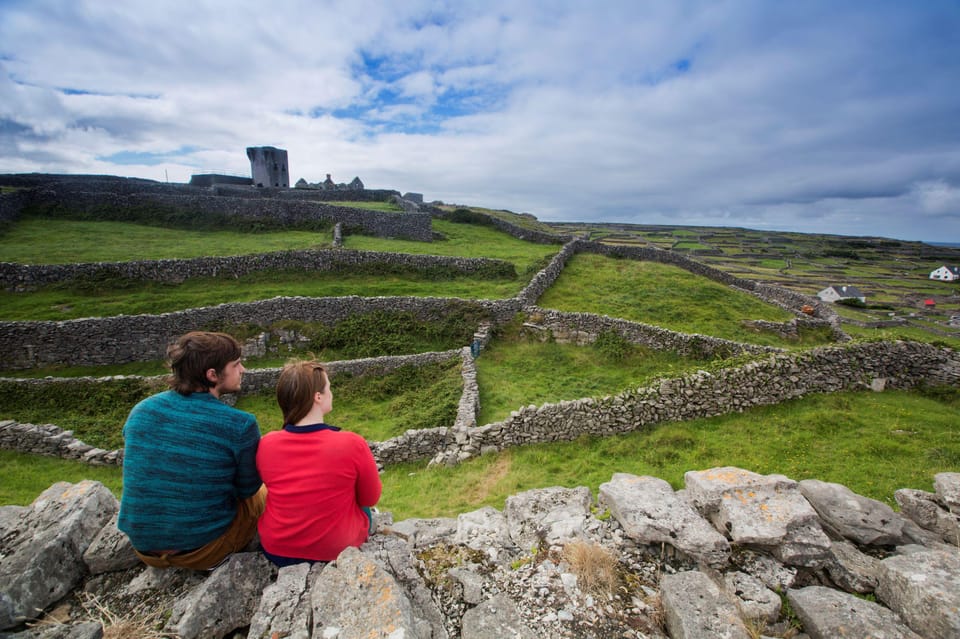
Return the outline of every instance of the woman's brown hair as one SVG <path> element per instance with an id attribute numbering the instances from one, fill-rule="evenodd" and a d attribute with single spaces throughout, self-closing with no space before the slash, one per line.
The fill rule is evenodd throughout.
<path id="1" fill-rule="evenodd" d="M 241 348 L 236 339 L 225 333 L 197 331 L 184 334 L 167 348 L 167 359 L 171 370 L 170 385 L 173 390 L 185 395 L 216 386 L 205 376 L 208 370 L 213 369 L 219 374 L 223 371 L 227 364 L 241 357 Z"/>
<path id="2" fill-rule="evenodd" d="M 315 394 L 325 392 L 328 382 L 326 371 L 322 364 L 315 361 L 294 361 L 285 365 L 281 372 L 277 385 L 276 391 L 277 401 L 284 416 L 284 425 L 294 425 L 309 413 L 313 406 Z"/>

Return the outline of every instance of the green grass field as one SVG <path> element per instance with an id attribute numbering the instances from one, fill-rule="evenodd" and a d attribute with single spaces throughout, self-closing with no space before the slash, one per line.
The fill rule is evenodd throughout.
<path id="1" fill-rule="evenodd" d="M 488 227 L 434 220 L 434 227 L 447 239 L 426 243 L 348 235 L 345 247 L 363 250 L 504 259 L 516 265 L 517 278 L 486 279 L 477 275 L 439 279 L 429 274 L 354 271 L 350 272 L 261 272 L 237 278 L 196 278 L 177 284 L 146 282 L 68 282 L 25 293 L 0 291 L 0 320 L 62 320 L 96 316 L 155 314 L 231 302 L 248 302 L 280 296 L 332 297 L 352 295 L 371 296 L 432 296 L 471 299 L 500 299 L 515 296 L 558 250 L 558 246 L 527 243 Z M 38 219 L 30 219 L 15 225 L 9 234 L 0 238 L 0 255 L 7 254 L 7 261 L 42 264 L 52 244 L 76 247 L 59 256 L 57 261 L 91 262 L 130 259 L 255 253 L 258 234 L 171 230 L 117 222 L 79 222 Z M 307 248 L 323 234 L 290 231 L 262 234 L 270 240 L 269 250 Z M 151 233 L 163 238 L 150 251 L 141 251 Z M 176 256 L 162 253 L 165 245 L 178 246 Z M 16 233 L 24 224 L 31 233 Z"/>
<path id="2" fill-rule="evenodd" d="M 503 332 L 484 350 L 476 361 L 481 409 L 478 424 L 484 424 L 502 420 L 521 407 L 588 397 L 602 397 L 640 386 L 654 378 L 676 376 L 700 367 L 704 363 L 668 352 L 661 352 L 628 344 L 614 344 L 613 348 L 605 348 L 601 345 L 580 346 L 532 340 L 521 336 L 517 324 L 504 327 Z"/>
<path id="3" fill-rule="evenodd" d="M 487 505 L 502 507 L 505 497 L 527 489 L 556 485 L 597 487 L 617 472 L 656 475 L 681 488 L 683 472 L 730 464 L 762 473 L 780 473 L 798 480 L 809 477 L 841 483 L 862 494 L 893 504 L 893 490 L 906 487 L 930 490 L 933 474 L 960 468 L 960 433 L 957 426 L 958 392 L 954 389 L 937 394 L 895 392 L 816 395 L 775 406 L 709 419 L 661 425 L 641 432 L 601 439 L 586 436 L 574 442 L 523 447 L 471 460 L 455 468 L 427 468 L 424 462 L 387 468 L 382 506 L 397 518 L 451 516 Z M 488 226 L 434 220 L 434 230 L 447 238 L 431 244 L 348 235 L 346 248 L 506 259 L 515 265 L 519 278 L 505 281 L 470 278 L 437 281 L 405 275 L 361 274 L 307 277 L 277 273 L 228 282 L 194 281 L 177 286 L 153 288 L 139 284 L 117 290 L 70 290 L 70 286 L 27 294 L 0 294 L 0 314 L 33 319 L 160 311 L 284 295 L 419 295 L 494 298 L 514 296 L 560 247 L 522 242 Z M 813 334 L 797 345 L 744 329 L 742 319 L 786 320 L 792 316 L 755 298 L 667 265 L 580 254 L 571 259 L 558 281 L 539 301 L 543 307 L 598 313 L 682 331 L 796 348 L 822 343 L 826 336 Z M 508 325 L 477 359 L 483 423 L 500 420 L 521 406 L 608 394 L 708 364 L 611 342 L 585 347 L 528 341 Z M 130 224 L 30 220 L 16 224 L 0 240 L 0 260 L 39 263 L 240 254 L 328 245 L 329 233 L 235 233 L 172 231 Z M 408 429 L 449 424 L 459 398 L 461 379 L 456 364 L 380 377 L 336 379 L 332 422 L 377 441 Z M 86 392 L 64 393 L 55 401 L 0 387 L 1 417 L 36 423 L 54 422 L 92 444 L 112 448 L 120 446 L 119 429 L 131 405 L 152 390 L 130 382 L 92 397 Z M 787 252 L 798 278 L 784 281 L 792 287 L 812 288 L 826 265 L 837 275 L 857 272 L 853 265 L 813 242 L 789 247 L 780 240 L 757 248 L 752 234 L 657 230 L 643 239 L 662 246 L 693 238 L 712 248 L 719 239 L 730 252 L 766 252 L 754 266 L 723 256 L 726 266 L 773 274 Z M 98 479 L 120 494 L 120 470 L 0 451 L 0 504 L 27 504 L 53 482 Z M 256 414 L 264 431 L 281 427 L 271 393 L 241 398 L 240 406 Z M 875 332 L 850 330 L 856 336 L 889 339 L 904 337 L 954 344 L 951 337 L 934 337 L 921 325 Z M 69 374 L 136 374 L 159 369 L 156 362 L 117 367 L 73 370 Z M 887 289 L 905 291 L 910 282 L 894 278 Z M 861 272 L 887 277 L 885 270 L 872 267 Z M 278 365 L 283 358 L 263 359 L 258 365 Z M 321 356 L 338 360 L 340 351 L 330 349 Z M 64 245 L 69 253 L 53 255 Z M 816 257 L 797 259 L 805 251 Z M 519 217 L 496 212 L 506 220 Z"/>
<path id="4" fill-rule="evenodd" d="M 27 264 L 57 264 L 181 258 L 192 258 L 208 256 L 229 256 L 298 249 L 330 247 L 332 243 L 332 236 L 330 232 L 284 231 L 257 233 L 242 233 L 228 230 L 204 232 L 162 228 L 124 222 L 59 220 L 40 218 L 25 218 L 15 224 L 0 237 L 0 261 Z"/>
<path id="5" fill-rule="evenodd" d="M 571 312 L 590 312 L 664 327 L 679 332 L 704 334 L 749 343 L 786 346 L 790 343 L 772 334 L 760 334 L 743 327 L 742 320 L 760 319 L 775 322 L 787 321 L 794 316 L 780 308 L 766 303 L 750 295 L 704 278 L 695 276 L 676 266 L 654 262 L 635 261 L 581 253 L 572 257 L 553 286 L 544 293 L 538 303 L 541 307 Z"/>
<path id="6" fill-rule="evenodd" d="M 952 396 L 937 398 L 902 392 L 853 392 L 811 396 L 776 406 L 757 408 L 742 413 L 681 423 L 662 424 L 648 430 L 605 438 L 584 437 L 572 442 L 525 446 L 470 460 L 456 467 L 426 467 L 425 463 L 404 464 L 389 468 L 383 473 L 384 491 L 380 506 L 400 520 L 412 517 L 450 517 L 488 505 L 503 509 L 505 497 L 530 489 L 552 486 L 589 486 L 594 492 L 616 472 L 660 477 L 681 489 L 685 471 L 732 465 L 763 474 L 778 473 L 796 480 L 811 478 L 843 484 L 855 492 L 896 507 L 892 493 L 901 487 L 931 491 L 934 473 L 955 472 L 960 464 L 960 432 L 955 421 L 960 404 L 955 388 Z M 120 470 L 0 451 L 0 503 L 26 505 L 56 480 L 75 482 L 86 478 L 102 481 L 118 495 L 121 489 Z M 336 403 L 344 394 L 334 389 Z"/>

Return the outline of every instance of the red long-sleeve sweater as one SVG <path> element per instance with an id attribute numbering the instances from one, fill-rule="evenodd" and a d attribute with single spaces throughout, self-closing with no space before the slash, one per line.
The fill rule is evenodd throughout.
<path id="1" fill-rule="evenodd" d="M 307 426 L 285 426 L 284 430 L 268 433 L 261 440 L 257 454 L 257 468 L 268 490 L 265 511 L 258 523 L 261 544 L 267 552 L 284 557 L 324 561 L 334 560 L 345 547 L 362 545 L 367 538 L 369 521 L 361 507 L 375 505 L 381 494 L 382 486 L 375 461 L 366 441 L 359 435 L 322 424 Z"/>

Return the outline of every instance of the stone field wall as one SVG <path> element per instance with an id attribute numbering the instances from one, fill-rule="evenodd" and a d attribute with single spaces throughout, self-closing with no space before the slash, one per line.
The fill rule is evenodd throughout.
<path id="1" fill-rule="evenodd" d="M 231 197 L 210 195 L 203 191 L 193 194 L 167 193 L 147 193 L 79 192 L 47 188 L 30 191 L 25 197 L 24 210 L 39 210 L 54 215 L 61 211 L 118 220 L 127 219 L 124 212 L 151 210 L 180 213 L 209 217 L 228 228 L 235 225 L 248 226 L 260 226 L 270 229 L 331 227 L 338 222 L 343 224 L 345 231 L 425 242 L 432 242 L 431 216 L 427 213 L 399 213 L 374 211 L 313 201 L 280 198 Z"/>
<path id="2" fill-rule="evenodd" d="M 481 454 L 533 443 L 574 440 L 583 435 L 606 436 L 647 428 L 656 424 L 739 412 L 756 406 L 771 405 L 813 393 L 859 390 L 911 389 L 923 385 L 960 385 L 960 353 L 917 342 L 875 342 L 818 348 L 800 353 L 778 352 L 739 367 L 669 378 L 612 396 L 574 400 L 521 408 L 502 421 L 473 427 L 480 408 L 472 354 L 467 348 L 442 353 L 330 363 L 331 377 L 346 370 L 358 375 L 408 364 L 419 365 L 461 356 L 464 389 L 457 420 L 451 427 L 407 431 L 403 436 L 370 444 L 376 458 L 385 465 L 431 458 L 433 463 L 454 464 Z M 122 463 L 120 452 L 92 449 L 54 426 L 23 424 L 0 421 L 0 447 L 102 463 Z M 245 377 L 245 392 L 255 392 L 275 385 L 278 369 L 248 372 Z M 77 381 L 51 379 L 25 380 L 21 383 L 58 385 Z M 112 383 L 109 377 L 88 383 Z"/>
<path id="3" fill-rule="evenodd" d="M 317 322 L 332 326 L 352 316 L 376 312 L 411 312 L 421 321 L 438 321 L 451 314 L 472 310 L 496 323 L 508 321 L 521 308 L 515 300 L 462 300 L 451 298 L 391 297 L 369 297 L 349 296 L 332 298 L 280 297 L 249 303 L 232 303 L 155 315 L 120 316 L 57 321 L 0 322 L 0 350 L 6 370 L 25 369 L 54 364 L 77 365 L 110 365 L 136 361 L 150 361 L 164 359 L 167 345 L 184 333 L 196 329 L 219 330 L 233 326 L 250 325 L 266 328 L 277 322 L 286 321 Z"/>
<path id="4" fill-rule="evenodd" d="M 209 277 L 234 278 L 266 270 L 327 271 L 355 272 L 360 268 L 378 267 L 384 269 L 410 270 L 425 273 L 436 272 L 445 275 L 480 275 L 511 278 L 517 276 L 512 263 L 497 259 L 407 254 L 344 249 L 330 250 L 305 249 L 249 255 L 116 262 L 30 265 L 0 262 L 0 287 L 9 290 L 24 291 L 50 284 L 77 279 L 117 278 L 176 283 L 192 278 Z"/>

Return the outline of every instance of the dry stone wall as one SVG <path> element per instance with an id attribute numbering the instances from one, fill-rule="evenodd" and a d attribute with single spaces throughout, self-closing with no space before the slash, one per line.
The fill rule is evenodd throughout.
<path id="1" fill-rule="evenodd" d="M 516 300 L 464 300 L 452 298 L 382 297 L 348 296 L 332 298 L 280 297 L 249 303 L 233 303 L 156 315 L 121 316 L 58 321 L 0 322 L 0 347 L 4 368 L 10 370 L 25 369 L 53 364 L 78 365 L 110 365 L 135 361 L 150 361 L 163 359 L 168 344 L 184 333 L 198 328 L 211 329 L 244 325 L 267 327 L 276 322 L 293 320 L 334 325 L 349 317 L 375 312 L 411 312 L 421 321 L 438 321 L 454 313 L 472 309 L 497 324 L 507 321 L 520 309 Z"/>
<path id="2" fill-rule="evenodd" d="M 60 210 L 126 219 L 131 213 L 154 210 L 177 211 L 212 218 L 225 224 L 258 225 L 269 228 L 332 226 L 335 222 L 342 222 L 345 231 L 355 231 L 383 237 L 396 237 L 429 242 L 433 237 L 429 213 L 395 213 L 366 210 L 330 204 L 338 200 L 382 202 L 399 193 L 391 190 L 361 190 L 345 192 L 332 192 L 294 189 L 262 189 L 224 185 L 207 188 L 180 184 L 163 183 L 145 179 L 87 175 L 9 174 L 0 176 L 0 185 L 21 189 L 0 196 L 0 221 L 13 221 L 25 210 Z"/>
<path id="3" fill-rule="evenodd" d="M 426 213 L 395 213 L 374 211 L 319 202 L 279 198 L 248 198 L 217 196 L 205 194 L 153 193 L 75 192 L 47 188 L 29 191 L 23 210 L 33 209 L 55 214 L 61 211 L 110 219 L 129 220 L 129 211 L 154 211 L 203 216 L 225 226 L 258 227 L 275 229 L 332 227 L 335 222 L 342 223 L 345 231 L 428 242 L 432 241 L 433 234 L 430 215 Z"/>
<path id="4" fill-rule="evenodd" d="M 479 454 L 526 444 L 574 440 L 585 434 L 604 436 L 633 431 L 663 422 L 681 421 L 742 411 L 756 406 L 771 405 L 810 394 L 854 390 L 910 389 L 923 385 L 960 385 L 960 354 L 952 350 L 914 342 L 877 342 L 861 344 L 818 348 L 800 353 L 774 353 L 763 359 L 738 367 L 671 378 L 613 396 L 581 399 L 521 408 L 502 421 L 470 429 L 464 433 L 466 442 L 434 457 L 434 463 L 455 463 Z"/>
<path id="5" fill-rule="evenodd" d="M 630 342 L 656 350 L 677 352 L 685 356 L 709 359 L 747 353 L 775 352 L 783 349 L 736 342 L 704 335 L 680 333 L 647 324 L 587 313 L 564 312 L 528 306 L 528 321 L 523 325 L 527 331 L 544 339 L 552 339 L 561 343 L 574 343 L 580 345 L 592 343 L 601 332 L 614 332 Z"/>
<path id="6" fill-rule="evenodd" d="M 839 318 L 830 306 L 815 297 L 803 295 L 782 287 L 736 277 L 717 269 L 691 259 L 680 253 L 653 247 L 620 246 L 582 240 L 577 240 L 576 250 L 610 256 L 645 261 L 654 261 L 677 266 L 697 275 L 746 291 L 769 303 L 774 304 L 799 315 L 802 306 L 811 306 L 814 310 L 815 316 L 832 323 L 839 323 Z"/>
<path id="7" fill-rule="evenodd" d="M 353 189 L 343 190 L 333 189 L 329 190 L 296 188 L 290 189 L 258 188 L 246 188 L 227 185 L 216 185 L 210 190 L 214 195 L 221 196 L 249 198 L 277 198 L 287 200 L 293 200 L 323 202 L 348 201 L 381 202 L 389 201 L 391 197 L 399 195 L 399 191 L 382 189 Z"/>
<path id="8" fill-rule="evenodd" d="M 123 461 L 123 450 L 107 450 L 92 446 L 74 437 L 74 433 L 52 424 L 32 424 L 3 419 L 0 423 L 0 449 L 79 461 L 93 465 L 121 465 Z M 325 367 L 334 383 L 338 375 L 347 374 L 354 376 L 383 375 L 404 366 L 418 367 L 460 358 L 464 385 L 464 392 L 454 429 L 475 426 L 478 407 L 475 366 L 469 348 L 400 356 L 387 356 L 344 361 L 325 362 Z M 454 440 L 447 427 L 428 431 L 413 431 L 393 440 L 370 444 L 382 462 L 391 463 L 428 458 L 453 444 Z M 166 388 L 166 377 L 111 376 L 99 377 L 20 379 L 0 379 L 0 382 L 15 383 L 24 387 L 39 387 L 53 394 L 66 387 L 94 388 L 98 386 L 108 386 L 131 379 L 140 379 L 147 388 L 157 392 Z M 244 375 L 243 394 L 254 394 L 275 388 L 281 368 L 248 370 Z M 224 401 L 233 405 L 238 397 L 234 395 L 224 395 Z"/>
<path id="9" fill-rule="evenodd" d="M 525 228 L 498 217 L 480 212 L 470 211 L 470 216 L 478 216 L 486 219 L 489 225 L 512 236 L 522 240 L 543 244 L 557 244 L 564 243 L 570 240 L 570 236 L 556 234 Z M 434 217 L 454 221 L 462 220 L 462 215 L 455 211 L 448 211 L 435 207 L 428 207 Z"/>
<path id="10" fill-rule="evenodd" d="M 445 275 L 483 275 L 489 277 L 516 277 L 513 263 L 489 258 L 470 258 L 352 250 L 348 249 L 326 250 L 308 249 L 235 256 L 111 262 L 32 265 L 0 262 L 0 286 L 7 290 L 24 291 L 54 283 L 78 279 L 120 278 L 125 279 L 177 283 L 193 278 L 207 277 L 234 278 L 266 270 L 328 271 L 355 272 L 359 268 L 400 269 L 426 273 L 435 272 Z"/>
<path id="11" fill-rule="evenodd" d="M 478 455 L 532 443 L 574 440 L 583 435 L 607 436 L 647 428 L 656 424 L 739 412 L 757 406 L 770 405 L 814 393 L 860 390 L 910 389 L 923 385 L 960 385 L 960 353 L 917 342 L 875 342 L 813 349 L 802 353 L 778 352 L 743 366 L 664 379 L 614 396 L 581 399 L 521 408 L 502 421 L 475 427 L 479 404 L 473 357 L 469 348 L 410 356 L 373 358 L 329 364 L 332 377 L 341 372 L 364 374 L 408 365 L 419 365 L 461 357 L 464 388 L 456 423 L 450 427 L 412 430 L 399 437 L 370 444 L 376 458 L 383 465 L 427 459 L 434 463 L 455 464 Z M 0 447 L 97 463 L 122 463 L 116 452 L 95 450 L 55 427 L 7 422 L 0 422 Z M 245 378 L 245 392 L 257 392 L 275 385 L 279 369 L 248 372 Z M 25 380 L 21 383 L 52 385 L 74 383 L 66 379 Z M 108 377 L 90 383 L 111 383 Z"/>

